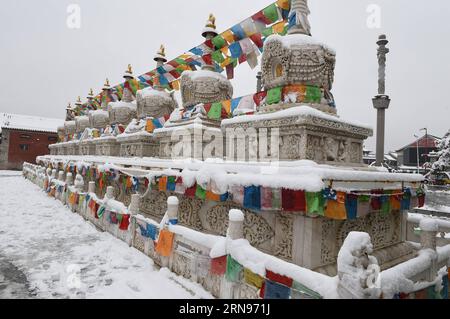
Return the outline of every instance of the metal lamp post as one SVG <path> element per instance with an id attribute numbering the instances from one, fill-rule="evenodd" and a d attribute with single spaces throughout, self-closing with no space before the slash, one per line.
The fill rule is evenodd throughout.
<path id="1" fill-rule="evenodd" d="M 417 144 L 416 142 L 417 148 L 417 174 L 420 174 L 420 163 L 419 146 L 419 136 L 415 134 L 414 135 L 414 136 L 417 140 Z"/>
<path id="2" fill-rule="evenodd" d="M 388 95 L 385 94 L 386 61 L 386 56 L 389 52 L 389 50 L 386 46 L 389 42 L 386 37 L 386 35 L 380 35 L 377 42 L 378 48 L 378 62 L 379 66 L 378 73 L 378 94 L 373 99 L 373 105 L 377 112 L 377 122 L 376 145 L 376 166 L 382 166 L 384 161 L 385 132 L 385 115 L 386 111 L 389 107 L 391 101 Z"/>

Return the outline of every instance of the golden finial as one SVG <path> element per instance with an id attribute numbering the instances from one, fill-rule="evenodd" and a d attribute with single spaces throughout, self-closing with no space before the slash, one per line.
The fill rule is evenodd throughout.
<path id="1" fill-rule="evenodd" d="M 131 64 L 128 64 L 128 66 L 127 73 L 132 74 L 133 74 L 132 69 L 132 68 Z"/>
<path id="2" fill-rule="evenodd" d="M 81 98 L 79 95 L 77 99 L 77 104 L 81 104 L 82 102 L 81 103 Z"/>
<path id="3" fill-rule="evenodd" d="M 165 46 L 162 44 L 160 47 L 159 51 L 156 53 L 159 55 L 163 57 L 167 56 L 166 55 L 165 52 Z"/>
<path id="4" fill-rule="evenodd" d="M 211 28 L 215 30 L 216 28 L 216 24 L 215 26 L 216 20 L 215 16 L 211 13 L 209 16 L 206 26 L 207 28 Z"/>
<path id="5" fill-rule="evenodd" d="M 107 77 L 106 80 L 105 86 L 109 87 L 110 85 L 109 79 Z"/>
<path id="6" fill-rule="evenodd" d="M 70 102 L 69 101 L 67 108 L 67 109 L 71 109 L 72 107 Z"/>

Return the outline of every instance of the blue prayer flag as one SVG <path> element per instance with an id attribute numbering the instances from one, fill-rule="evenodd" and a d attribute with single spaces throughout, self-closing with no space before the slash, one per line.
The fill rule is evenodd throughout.
<path id="1" fill-rule="evenodd" d="M 230 53 L 231 51 L 231 56 L 234 58 L 239 58 L 242 54 L 242 49 L 239 42 L 234 42 L 236 43 L 232 43 L 229 47 Z"/>
<path id="2" fill-rule="evenodd" d="M 231 28 L 231 30 L 234 34 L 236 39 L 239 40 L 246 38 L 246 34 L 244 30 L 240 24 L 237 24 Z"/>

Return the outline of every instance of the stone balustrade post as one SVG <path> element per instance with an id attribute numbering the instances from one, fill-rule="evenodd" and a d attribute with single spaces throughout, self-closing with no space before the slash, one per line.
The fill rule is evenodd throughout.
<path id="1" fill-rule="evenodd" d="M 94 181 L 90 181 L 89 184 L 88 189 L 88 193 L 95 193 L 96 187 L 96 185 Z"/>
<path id="2" fill-rule="evenodd" d="M 79 193 L 82 193 L 84 189 L 84 180 L 81 174 L 77 174 L 75 180 L 75 184 L 74 182 L 75 187 Z"/>
<path id="3" fill-rule="evenodd" d="M 72 186 L 73 184 L 73 177 L 72 173 L 68 172 L 70 173 L 67 173 L 66 178 L 66 185 L 68 186 Z"/>
<path id="4" fill-rule="evenodd" d="M 56 179 L 57 175 L 57 170 L 55 169 L 54 168 L 51 172 L 51 179 Z"/>
<path id="5" fill-rule="evenodd" d="M 58 174 L 58 180 L 62 182 L 64 181 L 64 171 L 59 171 Z"/>
<path id="6" fill-rule="evenodd" d="M 244 222 L 245 218 L 244 214 L 241 210 L 233 209 L 229 211 L 229 224 L 227 232 L 227 237 L 231 239 L 232 240 L 236 240 L 244 238 Z"/>
<path id="7" fill-rule="evenodd" d="M 169 224 L 175 225 L 178 224 L 178 215 L 179 201 L 177 197 L 173 196 L 172 196 L 168 198 L 167 203 L 167 211 L 169 222 Z"/>
<path id="8" fill-rule="evenodd" d="M 227 231 L 227 236 L 228 240 L 238 240 L 244 238 L 244 225 L 245 217 L 244 213 L 240 210 L 236 209 L 229 210 L 229 223 Z M 236 294 L 239 287 L 239 283 L 229 282 L 224 276 L 221 280 L 220 293 L 220 299 L 234 299 Z M 227 246 L 227 253 L 231 253 L 230 252 Z"/>
<path id="9" fill-rule="evenodd" d="M 131 202 L 129 208 L 129 213 L 131 216 L 131 221 L 127 241 L 131 248 L 132 247 L 134 246 L 134 241 L 136 229 L 136 220 L 135 216 L 139 214 L 140 204 L 140 195 L 138 194 L 135 194 L 131 195 Z"/>
<path id="10" fill-rule="evenodd" d="M 131 195 L 131 201 L 130 205 L 129 210 L 130 215 L 134 216 L 138 214 L 139 212 L 140 199 L 140 195 L 138 194 L 135 194 Z"/>
<path id="11" fill-rule="evenodd" d="M 431 282 L 435 280 L 436 277 L 439 270 L 438 267 L 438 257 L 436 249 L 437 247 L 437 237 L 439 229 L 439 225 L 437 221 L 431 218 L 425 218 L 420 221 L 419 226 L 421 230 L 420 234 L 421 246 L 423 250 L 433 250 L 433 255 L 431 259 L 431 266 L 426 273 L 424 280 Z"/>
<path id="12" fill-rule="evenodd" d="M 113 186 L 109 186 L 108 185 L 107 190 L 105 195 L 106 199 L 115 199 L 114 192 L 114 188 Z"/>
<path id="13" fill-rule="evenodd" d="M 436 251 L 437 243 L 437 238 L 436 238 L 439 230 L 439 226 L 437 222 L 434 220 L 430 218 L 426 218 L 422 220 L 421 219 L 420 226 L 421 231 L 420 235 L 421 245 L 422 249 L 430 249 Z"/>

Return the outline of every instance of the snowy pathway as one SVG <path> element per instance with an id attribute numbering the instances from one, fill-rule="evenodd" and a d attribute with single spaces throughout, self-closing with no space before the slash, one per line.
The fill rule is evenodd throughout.
<path id="1" fill-rule="evenodd" d="M 79 216 L 72 213 L 58 201 L 48 197 L 36 186 L 22 177 L 18 172 L 0 171 L 0 298 L 115 298 L 119 299 L 130 298 L 168 298 L 175 299 L 198 298 L 211 298 L 211 295 L 200 286 L 175 275 L 166 269 L 157 270 L 150 259 L 121 241 L 106 233 L 101 233 Z"/>

